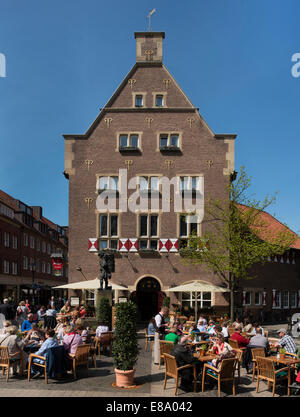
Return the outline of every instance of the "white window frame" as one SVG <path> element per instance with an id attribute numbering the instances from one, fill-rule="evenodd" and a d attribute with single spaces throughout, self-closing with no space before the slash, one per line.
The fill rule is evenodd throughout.
<path id="1" fill-rule="evenodd" d="M 44 241 L 42 241 L 42 253 L 46 253 L 47 247 L 46 242 Z"/>
<path id="2" fill-rule="evenodd" d="M 179 186 L 178 188 L 180 192 L 185 191 L 200 191 L 200 176 L 198 175 L 193 175 L 191 176 L 179 176 Z M 198 182 L 197 186 L 196 188 L 192 188 L 192 184 L 193 178 L 197 178 Z M 183 188 L 182 185 L 182 179 L 187 179 L 187 188 Z"/>
<path id="3" fill-rule="evenodd" d="M 121 147 L 121 150 L 124 149 L 126 150 L 127 147 L 132 147 L 131 141 L 131 137 L 133 136 L 137 136 L 137 146 L 133 148 L 140 150 L 140 135 L 139 133 L 129 132 L 130 133 L 126 132 L 124 133 L 120 133 L 118 136 L 118 146 L 119 150 Z M 121 138 L 121 136 L 127 136 L 127 145 L 125 146 L 121 146 L 120 140 Z"/>
<path id="4" fill-rule="evenodd" d="M 6 274 L 10 274 L 10 262 L 8 260 L 4 260 L 3 263 L 3 273 Z"/>
<path id="5" fill-rule="evenodd" d="M 161 143 L 161 138 L 163 137 L 167 137 L 167 145 L 164 146 L 170 147 L 175 145 L 171 145 L 171 136 L 177 136 L 178 138 L 178 143 L 177 148 L 180 149 L 181 149 L 181 134 L 178 132 L 166 132 L 164 133 L 159 133 L 158 138 L 158 146 L 160 150 L 162 148 Z"/>
<path id="6" fill-rule="evenodd" d="M 178 228 L 179 226 L 178 235 L 179 239 L 188 239 L 191 235 L 191 222 L 186 222 L 187 226 L 187 235 L 181 235 L 180 226 L 181 219 L 186 213 L 181 213 L 180 215 L 179 213 L 179 218 L 178 223 L 179 221 Z M 201 223 L 196 223 L 197 225 L 197 236 L 201 236 Z"/>
<path id="7" fill-rule="evenodd" d="M 160 187 L 160 177 L 157 175 L 153 175 L 145 176 L 141 175 L 137 177 L 137 182 L 140 191 L 159 191 Z M 151 179 L 153 178 L 157 178 L 157 187 L 155 188 L 151 188 Z M 144 179 L 147 183 L 147 188 L 141 188 L 141 185 L 143 182 Z"/>
<path id="8" fill-rule="evenodd" d="M 98 192 L 101 191 L 105 190 L 114 191 L 119 191 L 119 178 L 117 175 L 113 175 L 107 176 L 109 175 L 102 175 L 104 176 L 99 176 L 97 180 L 97 188 Z M 100 188 L 100 182 L 102 178 L 107 178 L 107 180 L 108 188 Z M 111 184 L 115 184 L 115 182 L 111 179 L 117 179 L 117 183 L 116 187 L 117 188 L 112 188 Z M 115 185 L 113 186 L 115 187 Z"/>
<path id="9" fill-rule="evenodd" d="M 28 234 L 26 233 L 24 233 L 24 246 L 27 247 L 28 247 Z"/>
<path id="10" fill-rule="evenodd" d="M 8 232 L 4 232 L 4 246 L 7 248 L 11 247 L 10 246 L 10 234 Z"/>
<path id="11" fill-rule="evenodd" d="M 13 249 L 18 249 L 18 237 L 19 236 L 13 235 L 12 242 L 13 240 Z"/>
<path id="12" fill-rule="evenodd" d="M 289 298 L 289 291 L 287 290 L 283 290 L 282 293 L 282 308 L 284 309 L 288 309 L 290 307 Z M 285 301 L 287 301 L 287 304 L 285 304 Z"/>
<path id="13" fill-rule="evenodd" d="M 47 252 L 49 256 L 51 253 L 51 245 L 49 242 L 47 245 Z"/>
<path id="14" fill-rule="evenodd" d="M 297 308 L 297 291 L 292 290 L 291 292 L 290 290 L 290 308 Z M 292 295 L 294 295 L 294 302 L 292 305 L 292 299 L 293 301 Z"/>
<path id="15" fill-rule="evenodd" d="M 254 305 L 258 306 L 261 305 L 262 305 L 262 295 L 261 291 L 254 291 Z M 259 301 L 257 304 L 255 301 L 255 295 L 258 294 L 259 294 Z"/>
<path id="16" fill-rule="evenodd" d="M 51 274 L 51 268 L 50 263 L 47 263 L 47 274 Z"/>
<path id="17" fill-rule="evenodd" d="M 30 248 L 33 249 L 35 248 L 35 238 L 32 236 L 30 236 Z"/>
<path id="18" fill-rule="evenodd" d="M 212 293 L 208 291 L 205 292 L 206 293 L 210 293 L 210 300 L 206 299 L 204 301 L 203 297 L 204 292 L 200 292 L 197 293 L 197 302 L 198 310 L 204 308 L 208 308 L 212 306 Z M 195 308 L 195 293 L 193 292 L 181 292 L 181 303 L 183 307 L 184 303 L 188 303 L 190 308 Z M 206 302 L 210 302 L 210 306 L 203 306 L 203 303 Z M 184 293 L 187 295 L 187 299 L 182 297 Z"/>
<path id="19" fill-rule="evenodd" d="M 14 261 L 12 263 L 12 275 L 17 275 L 18 271 L 18 263 Z"/>
<path id="20" fill-rule="evenodd" d="M 46 264 L 43 260 L 42 263 L 42 273 L 46 273 Z"/>
<path id="21" fill-rule="evenodd" d="M 244 305 L 248 306 L 252 305 L 252 292 L 250 291 L 245 291 L 245 301 Z M 247 294 L 250 294 L 250 301 L 248 304 L 246 301 Z"/>
<path id="22" fill-rule="evenodd" d="M 275 296 L 275 304 L 274 309 L 280 309 L 282 304 L 282 298 L 281 293 L 280 291 L 276 291 Z M 277 299 L 278 301 L 279 299 L 279 303 L 277 303 Z M 278 296 L 278 299 L 277 298 Z"/>
<path id="23" fill-rule="evenodd" d="M 27 256 L 23 256 L 23 270 L 28 270 L 28 258 Z"/>

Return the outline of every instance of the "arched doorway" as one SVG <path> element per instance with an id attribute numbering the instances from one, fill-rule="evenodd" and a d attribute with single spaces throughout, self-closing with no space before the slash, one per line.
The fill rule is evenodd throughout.
<path id="1" fill-rule="evenodd" d="M 145 277 L 139 281 L 137 285 L 136 294 L 136 301 L 140 312 L 141 320 L 148 320 L 154 316 L 158 313 L 158 296 L 161 289 L 160 284 L 155 278 L 151 277 Z"/>

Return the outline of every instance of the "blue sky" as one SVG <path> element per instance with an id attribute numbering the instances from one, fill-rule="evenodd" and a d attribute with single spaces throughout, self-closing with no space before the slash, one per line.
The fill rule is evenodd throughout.
<path id="1" fill-rule="evenodd" d="M 0 188 L 30 205 L 43 205 L 45 216 L 62 225 L 68 224 L 68 183 L 62 175 L 64 168 L 64 133 L 84 133 L 135 62 L 135 45 L 134 32 L 146 30 L 146 15 L 154 8 L 158 9 L 151 21 L 152 31 L 165 31 L 164 52 L 164 63 L 215 133 L 237 133 L 236 148 L 236 171 L 243 164 L 252 179 L 252 190 L 258 200 L 279 191 L 276 204 L 269 210 L 281 221 L 286 222 L 295 232 L 300 230 L 299 156 L 300 152 L 300 79 L 291 76 L 291 58 L 294 53 L 300 53 L 299 0 L 191 0 L 184 2 L 177 0 L 112 0 L 108 2 L 100 0 L 54 0 L 50 1 L 30 0 L 0 0 L 0 52 L 6 56 L 7 78 L 0 78 Z"/>

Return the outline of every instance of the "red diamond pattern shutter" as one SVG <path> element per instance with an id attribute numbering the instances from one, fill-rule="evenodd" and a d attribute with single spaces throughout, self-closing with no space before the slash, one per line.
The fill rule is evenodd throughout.
<path id="1" fill-rule="evenodd" d="M 98 252 L 98 239 L 96 238 L 89 238 L 88 241 L 88 251 L 91 252 Z"/>

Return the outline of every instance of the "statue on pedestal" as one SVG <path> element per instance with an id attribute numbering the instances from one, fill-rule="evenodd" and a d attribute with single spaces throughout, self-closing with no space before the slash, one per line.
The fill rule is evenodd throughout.
<path id="1" fill-rule="evenodd" d="M 105 289 L 109 289 L 108 286 L 108 280 L 111 279 L 112 272 L 114 272 L 114 254 L 108 253 L 104 250 L 100 250 L 98 254 L 99 258 L 100 268 L 100 290 L 103 290 L 103 281 L 105 284 Z"/>

